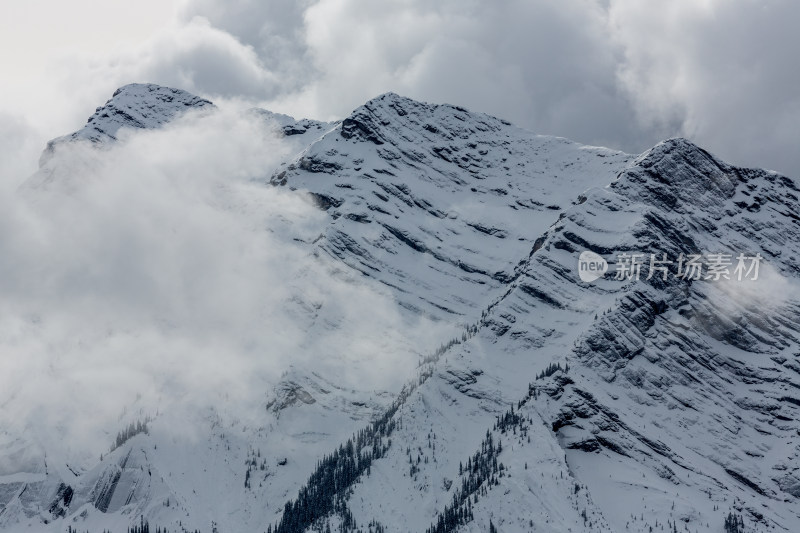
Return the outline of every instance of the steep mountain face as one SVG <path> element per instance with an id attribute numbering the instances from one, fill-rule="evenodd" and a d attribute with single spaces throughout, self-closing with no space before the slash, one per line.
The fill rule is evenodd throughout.
<path id="1" fill-rule="evenodd" d="M 547 231 L 504 297 L 487 309 L 472 338 L 448 352 L 395 415 L 403 424 L 392 436 L 394 451 L 359 482 L 348 501 L 356 522 L 409 523 L 418 531 L 446 516 L 447 507 L 464 500 L 465 486 L 474 500 L 462 530 L 484 531 L 492 525 L 514 531 L 647 531 L 677 523 L 679 529 L 722 531 L 723 514 L 740 512 L 748 531 L 796 530 L 800 513 L 797 496 L 798 408 L 798 306 L 797 301 L 798 193 L 795 181 L 771 173 L 729 167 L 685 140 L 665 141 L 636 160 L 607 188 L 590 190 Z M 616 281 L 608 276 L 589 286 L 577 277 L 577 255 L 587 248 L 613 261 L 615 252 L 644 252 L 676 258 L 682 253 L 760 253 L 765 259 L 760 280 L 747 287 L 734 281 L 681 280 L 675 264 L 665 281 L 660 270 L 648 281 L 646 267 L 640 280 Z M 461 466 L 486 451 L 487 430 L 504 447 L 495 456 L 504 466 L 475 489 Z M 553 363 L 570 369 L 533 379 Z"/>
<path id="2" fill-rule="evenodd" d="M 610 182 L 631 156 L 607 149 L 582 146 L 560 138 L 535 135 L 500 120 L 452 106 L 424 104 L 390 93 L 371 100 L 272 177 L 271 184 L 306 190 L 333 219 L 315 244 L 321 251 L 393 289 L 399 302 L 411 311 L 465 326 L 474 322 L 478 313 L 507 285 L 534 242 L 567 206 L 577 198 L 575 192 Z"/>
<path id="3" fill-rule="evenodd" d="M 321 261 L 385 287 L 406 315 L 446 325 L 448 333 L 430 353 L 417 353 L 421 366 L 402 390 L 379 393 L 341 388 L 333 378 L 296 368 L 268 387 L 262 428 L 243 427 L 224 404 L 189 421 L 203 437 L 178 441 L 154 420 L 130 434 L 93 468 L 81 470 L 47 461 L 47 452 L 22 435 L 4 435 L 0 447 L 0 530 L 123 530 L 143 518 L 174 531 L 297 531 L 335 529 L 346 531 L 722 531 L 729 512 L 738 516 L 733 531 L 800 531 L 800 267 L 800 192 L 797 181 L 770 172 L 732 167 L 683 139 L 668 140 L 638 157 L 526 132 L 498 119 L 451 106 L 424 104 L 389 93 L 369 101 L 340 123 L 322 123 L 254 110 L 290 141 L 295 152 L 265 183 L 307 196 L 330 216 L 319 236 L 303 244 Z M 113 142 L 119 127 L 159 127 L 185 109 L 212 105 L 185 92 L 148 85 L 123 87 L 82 131 L 52 142 Z M 678 258 L 699 255 L 707 273 L 716 254 L 763 256 L 757 281 L 680 277 Z M 622 253 L 668 258 L 667 272 L 653 270 L 645 260 L 639 279 L 614 279 Z M 609 274 L 590 284 L 578 277 L 578 256 L 586 249 L 610 262 Z M 299 297 L 290 310 L 310 334 L 331 324 Z"/>

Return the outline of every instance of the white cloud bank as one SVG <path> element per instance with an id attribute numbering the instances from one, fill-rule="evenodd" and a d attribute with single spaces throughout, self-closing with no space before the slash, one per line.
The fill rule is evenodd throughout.
<path id="1" fill-rule="evenodd" d="M 730 2 L 722 0 L 680 0 L 655 6 L 634 0 L 611 0 L 609 18 L 612 38 L 625 54 L 618 68 L 622 87 L 632 98 L 641 123 L 657 130 L 670 130 L 669 124 L 677 125 L 680 134 L 696 141 L 730 161 L 778 170 L 800 178 L 800 153 L 794 148 L 800 136 L 800 60 L 795 52 L 800 44 L 794 21 L 800 19 L 800 3 L 784 0 Z"/>
<path id="2" fill-rule="evenodd" d="M 62 170 L 45 187 L 17 189 L 5 178 L 0 202 L 0 429 L 46 442 L 64 442 L 81 451 L 104 452 L 110 441 L 105 433 L 119 430 L 119 415 L 135 402 L 146 414 L 196 412 L 224 396 L 230 408 L 242 419 L 263 419 L 267 393 L 289 367 L 315 370 L 346 387 L 381 390 L 398 388 L 418 364 L 415 350 L 432 347 L 437 336 L 428 326 L 402 314 L 389 295 L 367 281 L 335 272 L 294 239 L 313 240 L 330 220 L 301 195 L 260 182 L 288 155 L 272 124 L 231 110 L 185 117 L 161 130 L 128 132 L 117 145 L 103 151 L 81 144 L 60 144 L 53 165 Z"/>

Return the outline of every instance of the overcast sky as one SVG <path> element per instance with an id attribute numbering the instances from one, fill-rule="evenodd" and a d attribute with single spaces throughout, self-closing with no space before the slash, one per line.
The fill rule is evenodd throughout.
<path id="1" fill-rule="evenodd" d="M 682 134 L 732 162 L 765 167 L 800 177 L 800 61 L 799 3 L 795 0 L 672 0 L 668 2 L 633 0 L 438 0 L 141 0 L 124 2 L 105 0 L 7 0 L 0 3 L 0 154 L 4 168 L 13 165 L 25 172 L 32 168 L 44 140 L 76 129 L 120 85 L 131 82 L 153 82 L 182 88 L 216 100 L 235 99 L 256 102 L 273 110 L 313 118 L 341 118 L 370 98 L 388 90 L 430 102 L 447 102 L 500 116 L 538 133 L 558 135 L 638 153 L 663 138 Z"/>

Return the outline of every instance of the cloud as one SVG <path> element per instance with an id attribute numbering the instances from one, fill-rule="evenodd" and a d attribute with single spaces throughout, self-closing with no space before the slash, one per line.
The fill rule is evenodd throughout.
<path id="1" fill-rule="evenodd" d="M 139 45 L 122 49 L 108 56 L 76 58 L 67 84 L 78 84 L 80 80 L 103 80 L 103 86 L 112 91 L 115 87 L 136 81 L 155 81 L 163 85 L 172 86 L 214 98 L 224 97 L 251 98 L 273 94 L 279 86 L 279 79 L 264 67 L 258 55 L 252 47 L 241 42 L 231 34 L 213 27 L 204 17 L 196 17 L 183 24 L 175 24 L 160 31 L 151 38 Z"/>
<path id="2" fill-rule="evenodd" d="M 220 2 L 216 0 L 194 0 L 183 5 L 178 18 L 183 22 L 189 22 L 196 17 L 201 17 L 209 21 L 212 26 L 236 37 L 238 41 L 256 51 L 261 62 L 267 69 L 275 74 L 286 86 L 296 90 L 314 74 L 313 66 L 303 60 L 307 50 L 304 22 L 304 15 L 307 8 L 313 4 L 314 0 L 238 0 L 230 2 Z"/>
<path id="3" fill-rule="evenodd" d="M 42 139 L 34 127 L 23 117 L 16 114 L 0 111 L 0 179 L 0 189 L 14 188 L 20 184 L 24 177 L 30 174 L 36 169 L 37 161 L 43 145 Z"/>
<path id="4" fill-rule="evenodd" d="M 657 131 L 678 126 L 680 133 L 697 141 L 730 161 L 766 167 L 800 176 L 800 156 L 794 148 L 800 131 L 800 96 L 795 89 L 800 83 L 800 71 L 795 54 L 789 51 L 797 48 L 798 38 L 792 22 L 800 17 L 800 4 L 785 0 L 770 2 L 738 2 L 681 0 L 657 7 L 633 0 L 611 0 L 610 5 L 610 22 L 613 37 L 625 53 L 619 65 L 620 81 L 633 100 L 639 118 Z"/>
<path id="5" fill-rule="evenodd" d="M 262 62 L 282 78 L 282 89 L 261 95 L 272 106 L 294 114 L 310 114 L 323 118 L 340 117 L 378 93 L 392 90 L 418 99 L 459 104 L 506 118 L 535 131 L 638 152 L 669 136 L 684 135 L 734 162 L 800 174 L 800 158 L 792 146 L 800 131 L 800 99 L 793 90 L 800 72 L 790 51 L 798 44 L 790 22 L 799 16 L 800 6 L 788 0 L 767 3 L 682 0 L 658 7 L 632 0 L 578 0 L 560 3 L 507 0 L 491 3 L 451 1 L 433 3 L 414 0 L 376 4 L 363 0 L 321 0 L 288 5 L 283 1 L 222 3 L 216 0 L 194 0 L 184 8 L 184 17 L 200 15 L 254 48 Z"/>
<path id="6" fill-rule="evenodd" d="M 330 219 L 301 193 L 265 185 L 263 181 L 289 153 L 271 124 L 237 111 L 223 111 L 188 116 L 161 130 L 127 132 L 116 146 L 103 150 L 79 143 L 61 145 L 53 157 L 60 172 L 44 188 L 4 189 L 0 199 L 0 397 L 0 428 L 18 434 L 35 435 L 44 443 L 60 442 L 92 459 L 107 448 L 107 434 L 119 430 L 121 414 L 136 407 L 144 414 L 165 413 L 177 418 L 213 405 L 222 395 L 240 419 L 263 419 L 266 394 L 284 371 L 314 369 L 346 387 L 381 390 L 397 388 L 414 372 L 418 353 L 431 348 L 440 337 L 431 325 L 401 312 L 389 294 L 366 279 L 337 271 L 306 244 L 323 232 Z"/>
<path id="7" fill-rule="evenodd" d="M 305 60 L 314 62 L 315 74 L 300 90 L 277 98 L 274 105 L 289 106 L 292 113 L 305 108 L 340 116 L 375 95 L 390 90 L 423 100 L 453 103 L 504 117 L 535 131 L 566 136 L 582 141 L 643 149 L 656 140 L 640 129 L 624 93 L 619 90 L 615 70 L 615 51 L 606 34 L 605 12 L 590 0 L 567 3 L 505 1 L 488 4 L 477 2 L 394 2 L 375 5 L 369 2 L 322 0 L 305 10 Z"/>
<path id="8" fill-rule="evenodd" d="M 800 132 L 797 60 L 792 53 L 799 43 L 790 23 L 800 14 L 796 2 L 777 0 L 768 3 L 679 0 L 659 7 L 633 0 L 575 0 L 568 2 L 501 0 L 496 2 L 407 0 L 376 3 L 365 0 L 235 0 L 186 0 L 169 22 L 141 42 L 62 55 L 40 83 L 31 82 L 12 96 L 26 101 L 26 115 L 37 115 L 36 125 L 50 138 L 74 128 L 119 85 L 139 80 L 176 86 L 213 99 L 237 99 L 258 102 L 275 111 L 320 119 L 341 118 L 379 92 L 394 91 L 420 100 L 454 103 L 505 118 L 534 131 L 638 153 L 669 136 L 684 135 L 730 161 L 800 175 L 800 157 L 792 145 Z M 106 34 L 115 20 L 102 19 Z"/>

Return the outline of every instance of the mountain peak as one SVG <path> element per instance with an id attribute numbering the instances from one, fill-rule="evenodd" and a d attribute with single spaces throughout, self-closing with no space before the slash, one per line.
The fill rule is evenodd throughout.
<path id="1" fill-rule="evenodd" d="M 481 113 L 471 112 L 462 107 L 445 104 L 431 104 L 414 100 L 392 92 L 388 92 L 371 99 L 353 111 L 350 116 L 342 121 L 341 136 L 348 139 L 366 140 L 379 145 L 394 137 L 391 131 L 409 130 L 426 135 L 451 140 L 455 138 L 463 138 L 479 132 L 497 131 L 511 124 L 506 121 Z"/>
<path id="2" fill-rule="evenodd" d="M 675 137 L 660 142 L 650 149 L 646 151 L 637 158 L 634 163 L 645 168 L 649 168 L 658 164 L 664 160 L 673 160 L 676 158 L 693 158 L 702 157 L 713 161 L 718 165 L 727 165 L 719 160 L 714 156 L 689 140 L 682 137 Z"/>
<path id="3" fill-rule="evenodd" d="M 399 106 L 424 106 L 429 104 L 406 97 L 390 91 L 385 93 L 380 94 L 370 99 L 361 106 L 376 110 L 383 108 L 384 109 L 395 109 Z"/>
<path id="4" fill-rule="evenodd" d="M 118 88 L 104 105 L 97 107 L 93 115 L 89 117 L 84 127 L 77 131 L 50 141 L 40 159 L 40 168 L 48 161 L 54 152 L 56 146 L 64 142 L 84 140 L 94 143 L 103 143 L 116 141 L 118 131 L 122 128 L 148 129 L 160 127 L 188 110 L 215 106 L 212 102 L 183 90 L 147 83 L 132 83 Z"/>
<path id="5" fill-rule="evenodd" d="M 385 140 L 381 130 L 399 117 L 407 116 L 409 107 L 425 105 L 400 96 L 392 92 L 388 92 L 371 99 L 356 109 L 346 118 L 342 121 L 341 136 L 347 139 L 355 138 L 369 141 L 375 144 L 384 144 Z"/>
<path id="6" fill-rule="evenodd" d="M 97 108 L 82 130 L 76 132 L 70 137 L 80 137 L 95 142 L 114 140 L 117 132 L 121 127 L 148 128 L 159 127 L 189 109 L 197 109 L 215 105 L 209 101 L 183 90 L 147 83 L 132 83 L 118 88 L 104 105 Z"/>
<path id="7" fill-rule="evenodd" d="M 668 206 L 670 209 L 685 210 L 700 207 L 709 208 L 722 205 L 724 201 L 734 195 L 739 180 L 737 170 L 685 138 L 673 138 L 661 142 L 635 159 L 612 186 L 619 190 L 633 188 L 639 192 L 631 194 L 645 202 Z"/>

